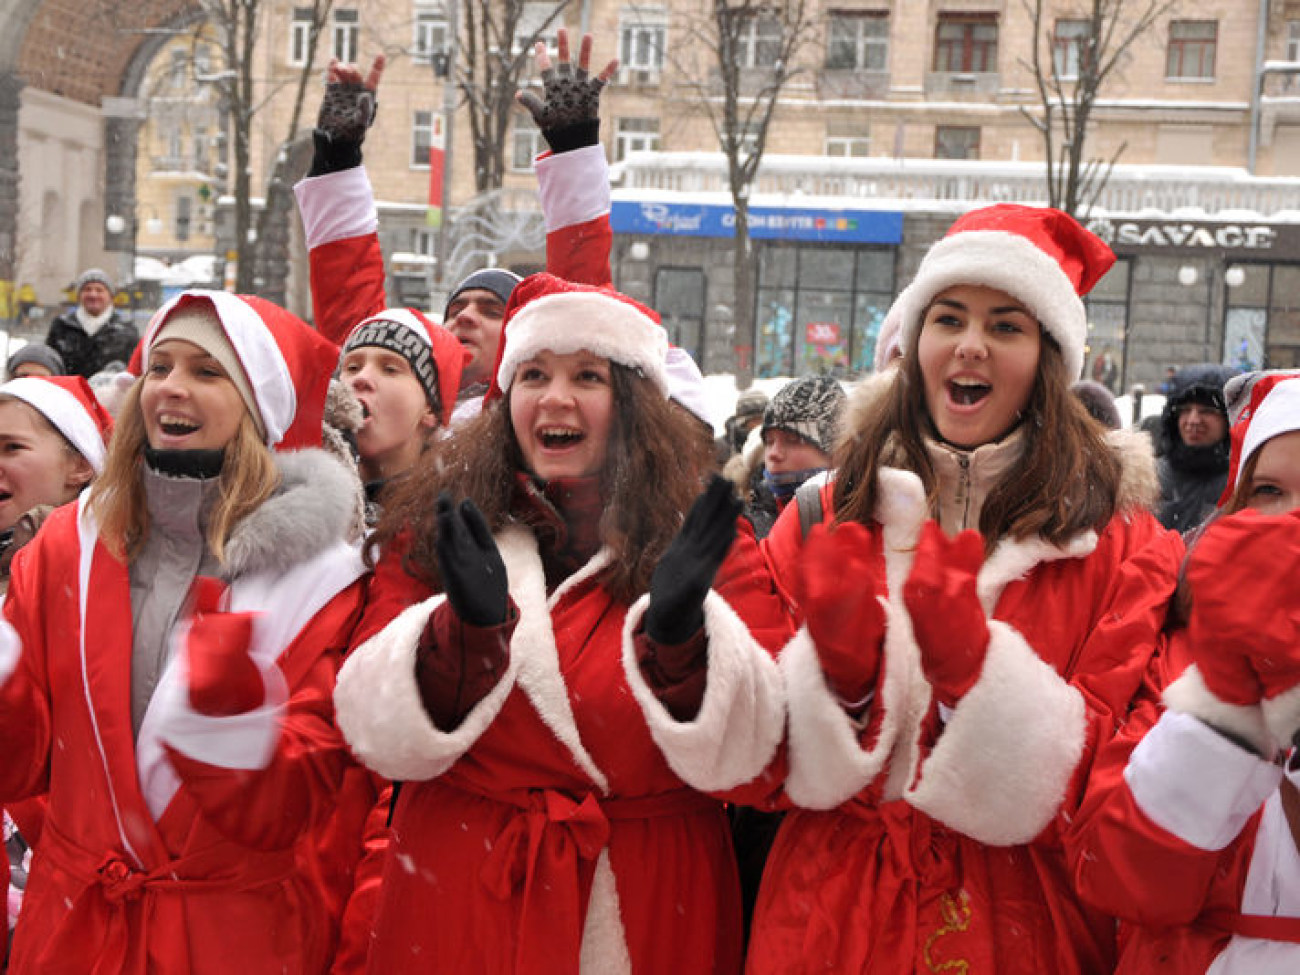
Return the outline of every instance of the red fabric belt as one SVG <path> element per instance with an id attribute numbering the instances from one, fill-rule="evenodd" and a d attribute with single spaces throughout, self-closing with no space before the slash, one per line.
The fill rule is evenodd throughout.
<path id="1" fill-rule="evenodd" d="M 145 971 L 146 945 L 150 938 L 180 942 L 175 951 L 164 952 L 169 957 L 183 956 L 187 936 L 178 898 L 157 900 L 151 895 L 214 892 L 238 893 L 282 882 L 292 877 L 296 868 L 293 850 L 260 853 L 253 857 L 233 855 L 230 846 L 213 847 L 164 863 L 149 871 L 139 870 L 121 851 L 93 852 L 80 847 L 47 818 L 38 855 L 84 884 L 57 929 L 45 933 L 46 947 L 37 960 L 39 972 L 61 972 L 60 949 L 93 937 L 96 930 L 103 930 L 103 940 L 89 975 L 111 975 Z M 150 901 L 147 923 L 140 923 L 145 902 Z"/>
<path id="2" fill-rule="evenodd" d="M 482 869 L 481 878 L 492 895 L 504 901 L 522 891 L 515 971 L 519 975 L 578 974 L 583 930 L 597 861 L 609 839 L 611 822 L 698 814 L 722 808 L 718 801 L 687 789 L 643 798 L 601 799 L 590 792 L 579 800 L 559 791 L 545 789 L 528 792 L 526 800 L 502 796 L 490 797 L 519 807 L 519 812 L 510 819 L 496 839 Z"/>
<path id="3" fill-rule="evenodd" d="M 1300 917 L 1245 915 L 1239 915 L 1231 921 L 1231 929 L 1233 933 L 1244 937 L 1300 944 Z"/>

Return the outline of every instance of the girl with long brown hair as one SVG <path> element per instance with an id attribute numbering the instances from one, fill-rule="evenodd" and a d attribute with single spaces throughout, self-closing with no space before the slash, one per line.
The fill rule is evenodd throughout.
<path id="1" fill-rule="evenodd" d="M 729 768 L 739 784 L 770 762 L 780 738 L 782 703 L 772 650 L 787 636 L 785 611 L 770 589 L 752 533 L 737 523 L 739 504 L 720 478 L 700 493 L 712 446 L 700 424 L 668 399 L 665 334 L 653 313 L 622 295 L 540 274 L 524 280 L 511 298 L 494 390 L 482 415 L 433 448 L 391 500 L 375 539 L 381 550 L 363 637 L 404 606 L 393 621 L 349 654 L 335 696 L 340 724 L 355 754 L 379 773 L 402 780 L 369 956 L 369 971 L 573 972 L 740 971 L 738 882 L 721 804 L 689 787 L 709 769 Z M 723 680 L 698 685 L 696 661 L 706 654 Z"/>

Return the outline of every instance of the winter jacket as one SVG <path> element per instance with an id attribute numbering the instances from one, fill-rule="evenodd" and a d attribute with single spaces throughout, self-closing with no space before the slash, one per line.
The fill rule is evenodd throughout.
<path id="1" fill-rule="evenodd" d="M 1229 456 L 1229 440 L 1227 434 L 1218 444 L 1193 447 L 1183 443 L 1178 428 L 1178 407 L 1194 400 L 1214 405 L 1227 419 L 1223 399 L 1223 384 L 1237 372 L 1232 367 L 1205 364 L 1186 367 L 1174 375 L 1160 420 L 1159 473 L 1161 499 L 1158 518 L 1165 527 L 1185 533 L 1197 527 L 1215 508 L 1225 488 Z"/>
<path id="2" fill-rule="evenodd" d="M 744 526 L 705 603 L 705 635 L 716 673 L 698 715 L 684 731 L 661 713 L 635 661 L 634 635 L 649 598 L 620 604 L 601 586 L 601 569 L 610 555 L 605 549 L 548 593 L 537 536 L 517 522 L 496 534 L 519 617 L 511 635 L 506 673 L 454 731 L 441 731 L 426 712 L 415 677 L 416 648 L 425 625 L 445 597 L 432 595 L 385 558 L 371 587 L 399 590 L 377 594 L 372 606 L 408 606 L 393 622 L 349 655 L 335 691 L 339 722 L 355 754 L 383 775 L 402 780 L 370 957 L 370 972 L 582 973 L 681 972 L 736 973 L 740 965 L 740 927 L 736 870 L 721 804 L 691 789 L 690 782 L 732 768 L 738 785 L 769 764 L 778 743 L 783 711 L 772 650 L 788 634 L 786 613 L 770 589 L 753 534 Z M 664 735 L 676 740 L 675 758 L 665 758 Z"/>
<path id="3" fill-rule="evenodd" d="M 979 680 L 951 709 L 937 705 L 920 666 L 920 653 L 902 595 L 929 507 L 918 476 L 901 470 L 883 469 L 876 518 L 865 527 L 881 541 L 877 570 L 889 593 L 880 682 L 860 720 L 849 714 L 827 685 L 806 627 L 780 654 L 789 716 L 783 798 L 797 807 L 786 816 L 768 862 L 753 926 L 747 970 L 752 975 L 791 972 L 881 973 L 959 970 L 1003 975 L 1108 973 L 1115 960 L 1114 922 L 1077 899 L 1068 872 L 1061 837 L 1076 812 L 1095 752 L 1111 738 L 1141 683 L 1173 590 L 1182 547 L 1179 536 L 1163 531 L 1144 508 L 1152 485 L 1150 453 L 1144 439 L 1124 442 L 1126 469 L 1120 513 L 1099 531 L 1085 531 L 1059 546 L 1040 538 L 1000 541 L 980 570 L 979 594 L 989 619 L 990 642 Z M 787 509 L 764 544 L 769 563 L 785 591 L 803 543 L 795 511 Z M 833 483 L 822 489 L 824 518 L 833 520 Z"/>
<path id="4" fill-rule="evenodd" d="M 1300 970 L 1300 852 L 1288 821 L 1283 798 L 1283 776 L 1300 786 L 1300 774 L 1257 756 L 1190 715 L 1162 709 L 1158 693 L 1191 662 L 1184 631 L 1178 631 L 1152 669 L 1151 690 L 1130 717 L 1123 730 L 1099 756 L 1085 799 L 1067 843 L 1080 896 L 1126 922 L 1117 974 L 1144 975 L 1157 972 L 1175 975 L 1282 975 Z"/>
<path id="5" fill-rule="evenodd" d="M 84 500 L 57 510 L 15 561 L 0 631 L 0 739 L 7 743 L 0 767 L 0 802 L 48 791 L 48 809 L 10 962 L 15 975 L 87 975 L 315 973 L 325 970 L 331 932 L 321 893 L 299 869 L 296 859 L 329 809 L 347 754 L 332 720 L 331 693 L 338 660 L 359 613 L 361 564 L 356 548 L 344 539 L 354 509 L 349 476 L 337 462 L 318 450 L 276 456 L 284 481 L 279 491 L 237 525 L 226 548 L 232 610 L 259 612 L 252 651 L 267 687 L 266 704 L 250 712 L 216 719 L 190 709 L 181 656 L 172 656 L 157 685 L 137 739 L 133 739 L 129 702 L 133 637 L 128 570 L 104 545 Z"/>
<path id="6" fill-rule="evenodd" d="M 44 342 L 59 353 L 69 374 L 89 378 L 112 363 L 119 363 L 124 367 L 130 360 L 140 337 L 135 326 L 117 311 L 113 311 L 109 319 L 93 336 L 88 334 L 78 319 L 76 307 L 54 319 Z"/>

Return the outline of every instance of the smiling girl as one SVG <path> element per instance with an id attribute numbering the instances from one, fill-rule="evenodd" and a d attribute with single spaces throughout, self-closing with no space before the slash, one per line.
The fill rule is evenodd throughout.
<path id="1" fill-rule="evenodd" d="M 1118 971 L 1131 975 L 1158 970 L 1183 975 L 1280 975 L 1300 969 L 1300 769 L 1296 759 L 1300 712 L 1300 607 L 1296 579 L 1300 571 L 1300 372 L 1277 370 L 1229 379 L 1223 395 L 1233 421 L 1228 482 L 1218 514 L 1191 544 L 1183 593 L 1186 625 L 1174 628 L 1152 680 L 1164 695 L 1145 700 L 1101 759 L 1071 839 L 1074 867 L 1083 896 L 1131 923 Z"/>
<path id="2" fill-rule="evenodd" d="M 217 292 L 186 292 L 157 312 L 143 341 L 144 374 L 126 396 L 102 474 L 85 498 L 57 510 L 16 559 L 0 628 L 0 801 L 48 791 L 48 807 L 10 963 L 10 972 L 316 973 L 325 967 L 331 929 L 319 889 L 300 873 L 296 853 L 330 805 L 346 759 L 329 707 L 333 676 L 360 603 L 361 560 L 347 537 L 355 509 L 355 480 L 342 464 L 319 449 L 322 414 L 336 350 L 294 316 L 264 301 Z"/>
<path id="3" fill-rule="evenodd" d="M 769 564 L 805 623 L 781 656 L 789 707 L 787 801 L 792 803 L 768 861 L 754 921 L 747 971 L 1082 973 L 1107 971 L 1115 952 L 1113 921 L 1079 903 L 1067 879 L 1059 830 L 1071 819 L 1095 749 L 1109 738 L 1139 686 L 1172 592 L 1181 546 L 1145 510 L 1155 484 L 1150 452 L 1119 448 L 1068 391 L 1082 368 L 1087 325 L 1082 296 L 1114 262 L 1108 247 L 1060 211 L 1007 205 L 967 213 L 929 251 L 890 313 L 899 315 L 902 358 L 890 379 L 861 387 L 850 403 L 835 476 L 822 492 L 824 520 L 804 537 L 796 512 L 788 508 L 765 543 Z"/>
<path id="4" fill-rule="evenodd" d="M 713 446 L 695 420 L 669 402 L 665 334 L 653 313 L 622 295 L 540 274 L 526 279 L 511 296 L 494 394 L 482 414 L 435 447 L 391 502 L 376 536 L 385 552 L 376 570 L 370 613 L 393 591 L 407 610 L 348 656 L 336 693 L 339 722 L 356 756 L 383 775 L 403 780 L 370 952 L 369 971 L 515 973 L 739 972 L 740 924 L 736 870 L 721 804 L 687 787 L 693 771 L 713 764 L 731 766 L 741 782 L 769 762 L 779 740 L 782 711 L 775 663 L 738 617 L 748 620 L 769 649 L 788 633 L 783 609 L 770 590 L 753 535 L 737 524 L 739 505 L 720 478 L 696 501 Z M 646 679 L 693 717 L 691 760 L 671 764 L 640 704 Z M 710 694 L 693 682 L 697 658 L 707 654 L 729 678 Z"/>

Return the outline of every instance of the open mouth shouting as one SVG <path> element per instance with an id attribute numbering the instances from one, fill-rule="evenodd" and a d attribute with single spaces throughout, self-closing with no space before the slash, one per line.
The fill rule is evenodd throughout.
<path id="1" fill-rule="evenodd" d="M 948 395 L 951 402 L 957 407 L 974 407 L 990 395 L 993 387 L 988 383 L 972 377 L 961 377 L 948 380 L 947 386 Z"/>
<path id="2" fill-rule="evenodd" d="M 158 419 L 159 428 L 164 435 L 170 438 L 183 439 L 201 429 L 201 424 L 189 418 L 173 413 L 162 413 Z"/>
<path id="3" fill-rule="evenodd" d="M 580 430 L 571 427 L 550 425 L 539 429 L 536 435 L 538 441 L 545 450 L 552 451 L 563 451 L 575 447 L 583 441 L 586 435 Z"/>

